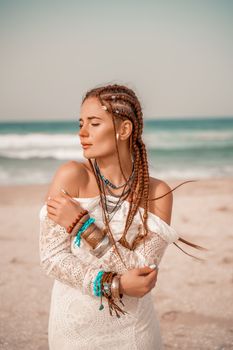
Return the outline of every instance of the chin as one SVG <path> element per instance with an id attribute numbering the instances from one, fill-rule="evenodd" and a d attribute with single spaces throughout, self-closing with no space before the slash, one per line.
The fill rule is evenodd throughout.
<path id="1" fill-rule="evenodd" d="M 83 157 L 87 159 L 95 159 L 107 157 L 110 155 L 103 152 L 104 153 L 97 153 L 87 149 L 85 150 L 83 150 Z"/>
<path id="2" fill-rule="evenodd" d="M 84 158 L 88 159 L 95 158 L 95 154 L 94 156 L 93 153 L 88 151 L 89 150 L 83 150 L 83 154 Z"/>

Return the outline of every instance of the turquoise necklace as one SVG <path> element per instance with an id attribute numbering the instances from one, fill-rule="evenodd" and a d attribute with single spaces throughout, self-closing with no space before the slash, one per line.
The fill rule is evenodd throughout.
<path id="1" fill-rule="evenodd" d="M 131 190 L 131 182 L 133 181 L 134 177 L 134 165 L 133 168 L 132 173 L 128 180 L 122 185 L 117 186 L 113 184 L 110 180 L 106 179 L 101 173 L 96 161 L 95 159 L 94 163 L 94 167 L 95 171 L 100 183 L 102 183 L 104 205 L 109 218 L 110 218 L 109 215 L 113 214 L 113 217 L 114 216 L 116 212 L 121 206 L 123 202 L 127 197 Z M 121 194 L 119 195 L 116 194 L 112 192 L 110 188 L 114 189 L 118 189 L 124 187 Z M 106 197 L 106 189 L 111 196 L 116 198 L 116 201 L 113 201 Z M 111 217 L 110 221 L 113 218 Z"/>
<path id="2" fill-rule="evenodd" d="M 94 164 L 96 172 L 101 179 L 105 185 L 106 186 L 108 186 L 112 188 L 113 189 L 118 189 L 122 188 L 128 184 L 126 183 L 128 183 L 133 179 L 134 175 L 134 165 L 133 163 L 133 168 L 132 173 L 129 178 L 126 182 L 120 185 L 114 185 L 111 181 L 104 177 L 104 175 L 102 175 L 98 166 L 96 160 L 95 160 Z"/>

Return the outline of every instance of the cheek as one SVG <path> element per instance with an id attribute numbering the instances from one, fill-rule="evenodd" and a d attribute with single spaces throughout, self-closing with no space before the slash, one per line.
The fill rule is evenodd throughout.
<path id="1" fill-rule="evenodd" d="M 93 141 L 93 148 L 89 150 L 94 151 L 95 156 L 100 156 L 109 155 L 116 151 L 116 148 L 114 134 L 114 130 L 111 128 L 107 128 L 105 127 L 95 131 L 92 139 Z"/>
<path id="2" fill-rule="evenodd" d="M 105 144 L 106 146 L 106 142 L 109 145 L 113 145 L 115 144 L 114 135 L 114 130 L 111 129 L 113 128 L 105 128 L 107 127 L 101 128 L 100 126 L 100 129 L 95 134 L 93 139 L 97 142 L 101 144 Z"/>

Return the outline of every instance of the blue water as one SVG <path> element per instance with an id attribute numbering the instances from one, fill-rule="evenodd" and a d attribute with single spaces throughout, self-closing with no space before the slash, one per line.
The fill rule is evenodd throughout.
<path id="1" fill-rule="evenodd" d="M 229 177 L 233 175 L 233 118 L 221 118 L 189 119 L 169 119 L 145 120 L 143 138 L 148 150 L 148 157 L 151 175 L 164 179 L 189 179 L 210 178 Z M 26 122 L 0 123 L 0 184 L 46 183 L 50 181 L 55 171 L 59 165 L 71 159 L 83 161 L 84 159 L 77 135 L 78 129 L 78 122 L 72 121 L 64 121 L 46 122 Z"/>

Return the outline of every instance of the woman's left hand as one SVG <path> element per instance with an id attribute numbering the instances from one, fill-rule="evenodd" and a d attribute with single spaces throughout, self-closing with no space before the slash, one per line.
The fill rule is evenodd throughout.
<path id="1" fill-rule="evenodd" d="M 76 218 L 78 215 L 83 209 L 80 205 L 80 203 L 76 201 L 67 195 L 62 193 L 61 196 L 52 197 L 54 198 L 49 197 L 47 201 L 47 207 L 48 217 L 61 226 L 66 228 L 67 229 L 74 221 L 75 223 Z"/>

